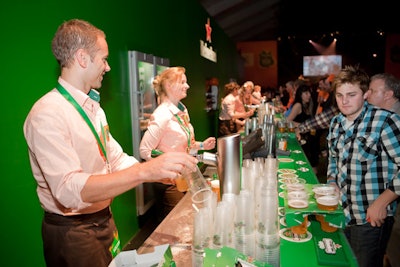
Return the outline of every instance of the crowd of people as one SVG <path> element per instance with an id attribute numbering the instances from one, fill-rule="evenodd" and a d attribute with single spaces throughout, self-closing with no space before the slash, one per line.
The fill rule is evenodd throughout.
<path id="1" fill-rule="evenodd" d="M 326 75 L 313 82 L 302 79 L 288 82 L 272 93 L 268 91 L 269 101 L 277 97 L 283 106 L 284 119 L 295 123 L 297 139 L 306 141 L 302 147 L 312 167 L 316 167 L 319 157 L 327 157 L 326 182 L 339 190 L 346 220 L 345 234 L 361 267 L 368 266 L 400 266 L 400 255 L 397 250 L 400 239 L 400 208 L 398 208 L 400 189 L 400 149 L 398 145 L 400 133 L 400 80 L 389 73 L 376 74 L 370 77 L 358 66 L 346 66 L 336 75 Z M 219 117 L 227 119 L 236 118 L 234 105 L 246 103 L 240 97 L 239 91 L 236 102 L 232 96 L 230 103 L 231 116 Z M 240 119 L 245 120 L 253 115 L 242 113 Z M 224 114 L 224 103 L 229 103 L 223 98 L 220 114 Z M 240 87 L 236 84 L 236 90 L 244 90 L 244 86 Z"/>
<path id="2" fill-rule="evenodd" d="M 110 207 L 113 198 L 145 182 L 150 182 L 160 186 L 160 202 L 165 206 L 165 215 L 173 208 L 185 193 L 177 191 L 175 179 L 188 171 L 195 171 L 198 161 L 194 156 L 200 150 L 210 150 L 215 148 L 216 138 L 211 136 L 203 141 L 196 140 L 187 107 L 180 101 L 186 97 L 189 87 L 184 67 L 170 67 L 154 78 L 153 86 L 159 98 L 159 105 L 151 115 L 149 124 L 140 144 L 140 155 L 145 161 L 141 162 L 125 153 L 111 134 L 105 113 L 99 103 L 99 92 L 104 75 L 112 69 L 107 62 L 108 50 L 105 33 L 85 20 L 73 19 L 60 24 L 52 41 L 52 51 L 60 66 L 61 72 L 56 86 L 34 104 L 25 121 L 23 129 L 28 148 L 32 171 L 38 185 L 37 192 L 44 214 L 42 229 L 44 255 L 47 266 L 108 266 L 118 245 L 118 234 Z M 313 168 L 324 150 L 328 159 L 327 182 L 339 190 L 346 220 L 345 234 L 361 267 L 372 266 L 399 266 L 400 258 L 398 247 L 400 240 L 400 210 L 397 206 L 400 189 L 400 149 L 398 145 L 400 133 L 400 81 L 392 75 L 384 73 L 370 77 L 359 66 L 346 66 L 335 76 L 331 75 L 322 77 L 314 83 L 300 79 L 288 82 L 277 90 L 266 90 L 263 94 L 261 86 L 247 80 L 241 87 L 236 81 L 225 84 L 225 95 L 222 99 L 219 118 L 219 136 L 243 131 L 243 122 L 254 115 L 257 105 L 264 101 L 279 100 L 285 120 L 295 123 L 299 140 L 305 140 L 303 148 Z M 152 157 L 152 150 L 162 151 L 157 157 Z M 323 138 L 326 142 L 319 149 L 315 149 Z"/>

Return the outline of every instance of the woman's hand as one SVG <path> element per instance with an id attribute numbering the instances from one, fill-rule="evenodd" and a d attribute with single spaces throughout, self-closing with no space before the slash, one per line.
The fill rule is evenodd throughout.
<path id="1" fill-rule="evenodd" d="M 203 149 L 206 150 L 210 150 L 215 148 L 216 142 L 216 138 L 214 137 L 210 137 L 206 139 L 202 142 L 203 144 Z"/>

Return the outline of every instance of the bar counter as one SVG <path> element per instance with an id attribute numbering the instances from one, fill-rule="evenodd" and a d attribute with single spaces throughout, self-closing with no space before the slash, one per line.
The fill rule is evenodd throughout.
<path id="1" fill-rule="evenodd" d="M 333 233 L 329 233 L 323 232 L 320 228 L 319 222 L 314 220 L 314 213 L 306 210 L 304 212 L 309 214 L 310 223 L 309 230 L 312 236 L 309 240 L 303 241 L 296 241 L 285 239 L 281 236 L 280 249 L 280 266 L 285 267 L 309 267 L 346 266 L 357 267 L 358 264 L 341 228 Z M 192 261 L 191 250 L 193 226 L 193 214 L 194 210 L 192 206 L 191 196 L 188 192 L 174 209 L 170 212 L 138 250 L 138 254 L 152 252 L 155 246 L 165 244 L 169 244 L 177 267 L 184 267 L 191 266 Z M 310 171 L 303 171 L 301 177 L 305 179 L 308 184 L 316 184 L 318 181 L 302 151 L 300 146 L 296 139 L 292 136 L 288 141 L 288 150 L 292 151 L 290 158 L 294 159 L 293 163 L 301 161 L 307 163 L 301 166 Z M 333 255 L 326 254 L 320 247 L 318 241 L 323 238 L 331 238 L 335 241 L 337 253 Z M 290 214 L 290 209 L 288 209 L 284 201 L 280 198 L 279 202 L 280 209 L 283 209 Z M 287 163 L 280 162 L 279 169 L 288 167 Z M 296 169 L 300 166 L 291 165 Z M 298 215 L 303 212 L 293 212 Z M 281 223 L 281 228 L 287 227 Z M 286 216 L 287 221 L 291 217 Z M 288 225 L 293 224 L 288 221 Z"/>

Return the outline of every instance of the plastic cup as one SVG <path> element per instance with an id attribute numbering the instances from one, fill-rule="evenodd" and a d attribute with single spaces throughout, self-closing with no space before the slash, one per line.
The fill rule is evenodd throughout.
<path id="1" fill-rule="evenodd" d="M 301 183 L 288 183 L 290 184 L 286 184 L 287 191 L 289 192 L 294 191 L 304 191 L 305 189 L 305 185 Z"/>
<path id="2" fill-rule="evenodd" d="M 213 193 L 210 188 L 203 188 L 203 189 L 196 191 L 192 196 L 192 205 L 196 212 L 199 212 L 200 209 L 205 208 L 212 208 L 213 204 Z"/>
<path id="3" fill-rule="evenodd" d="M 318 184 L 320 185 L 315 185 L 312 190 L 314 193 L 315 194 L 315 198 L 317 198 L 321 196 L 330 195 L 334 195 L 336 194 L 335 190 L 336 191 L 335 187 L 332 186 L 327 184 Z"/>
<path id="4" fill-rule="evenodd" d="M 209 190 L 211 189 L 209 185 L 198 167 L 197 166 L 196 171 L 188 173 L 183 174 L 184 178 L 185 178 L 188 185 L 188 187 L 193 196 L 196 192 L 201 191 L 204 189 L 208 189 Z"/>
<path id="5" fill-rule="evenodd" d="M 317 205 L 319 209 L 329 211 L 333 211 L 337 209 L 338 207 L 339 200 L 337 195 L 324 195 L 326 196 L 321 196 L 317 198 L 316 199 Z"/>

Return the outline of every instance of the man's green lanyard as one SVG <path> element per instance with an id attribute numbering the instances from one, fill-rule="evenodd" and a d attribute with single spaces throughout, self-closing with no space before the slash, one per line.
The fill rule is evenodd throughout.
<path id="1" fill-rule="evenodd" d="M 82 108 L 76 101 L 62 85 L 58 83 L 56 87 L 57 90 L 74 106 L 81 115 L 88 125 L 95 137 L 102 151 L 105 158 L 107 170 L 110 174 L 111 169 L 107 158 L 107 153 L 105 147 L 101 141 L 93 125 L 85 112 Z M 106 142 L 106 138 L 103 134 L 104 138 L 104 142 Z M 101 124 L 102 132 L 104 134 L 102 125 Z"/>
<path id="2" fill-rule="evenodd" d="M 104 137 L 104 147 L 93 125 L 87 115 L 82 108 L 76 101 L 63 86 L 58 83 L 56 87 L 59 92 L 74 106 L 84 119 L 88 125 L 95 137 L 102 151 L 105 158 L 106 164 L 107 169 L 108 173 L 111 173 L 111 168 L 107 158 L 107 155 L 105 147 L 106 143 L 106 138 L 102 124 L 101 123 L 101 128 L 102 134 Z M 114 236 L 113 241 L 109 248 L 109 250 L 113 258 L 116 257 L 121 250 L 121 243 L 119 238 L 118 231 L 119 230 L 115 229 L 113 234 Z"/>

